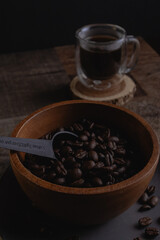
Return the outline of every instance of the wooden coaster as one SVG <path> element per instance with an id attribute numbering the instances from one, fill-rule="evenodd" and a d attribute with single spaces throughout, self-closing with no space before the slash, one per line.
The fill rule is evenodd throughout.
<path id="1" fill-rule="evenodd" d="M 120 84 L 116 85 L 118 86 L 113 88 L 114 89 L 101 90 L 97 90 L 90 88 L 85 87 L 79 80 L 77 76 L 72 80 L 70 84 L 70 88 L 72 92 L 74 98 L 78 99 L 77 98 L 94 101 L 103 101 L 112 103 L 118 105 L 122 105 L 124 104 L 134 97 L 134 94 L 136 90 L 136 86 L 132 79 L 129 76 L 125 75 L 124 75 L 123 79 Z"/>

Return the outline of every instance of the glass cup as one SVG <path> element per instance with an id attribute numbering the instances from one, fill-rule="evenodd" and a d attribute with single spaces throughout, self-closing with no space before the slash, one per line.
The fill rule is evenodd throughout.
<path id="1" fill-rule="evenodd" d="M 111 24 L 93 24 L 84 26 L 76 31 L 77 46 L 76 49 L 76 62 L 77 74 L 80 82 L 85 86 L 89 88 L 93 88 L 99 90 L 110 89 L 117 86 L 123 79 L 123 75 L 131 71 L 136 64 L 140 47 L 139 41 L 134 37 L 126 34 L 126 30 L 119 26 Z M 132 49 L 128 47 L 132 46 Z M 130 42 L 132 45 L 129 45 Z"/>

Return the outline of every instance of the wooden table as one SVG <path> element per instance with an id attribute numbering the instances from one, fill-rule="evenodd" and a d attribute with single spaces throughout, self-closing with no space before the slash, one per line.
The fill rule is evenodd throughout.
<path id="1" fill-rule="evenodd" d="M 74 46 L 65 46 L 52 49 L 41 50 L 19 53 L 0 55 L 0 100 L 1 104 L 0 111 L 0 135 L 9 136 L 18 122 L 33 111 L 46 105 L 58 101 L 71 99 L 72 96 L 69 90 L 69 85 L 70 81 L 76 74 L 74 57 L 75 51 Z M 132 227 L 141 215 L 137 210 L 140 206 L 136 204 L 123 214 L 117 218 L 102 226 L 91 228 L 75 228 L 66 226 L 56 222 L 51 221 L 33 208 L 28 200 L 21 190 L 16 181 L 10 168 L 3 174 L 9 165 L 9 159 L 8 150 L 0 149 L 0 176 L 4 175 L 0 180 L 0 233 L 6 240 L 15 239 L 25 239 L 21 236 L 26 236 L 26 239 L 50 239 L 79 240 L 79 237 L 67 238 L 75 233 L 81 234 L 83 240 L 106 239 L 106 236 L 113 236 L 112 229 L 116 229 L 118 236 L 123 232 L 125 240 L 132 239 L 139 236 L 140 230 Z M 124 106 L 136 112 L 146 119 L 151 125 L 160 139 L 160 86 L 159 82 L 160 78 L 160 57 L 144 40 L 140 38 L 141 50 L 139 61 L 137 65 L 130 75 L 137 85 L 137 91 L 134 98 Z M 149 215 L 154 218 L 154 222 L 159 216 L 160 206 L 157 207 Z M 159 170 L 153 183 L 159 185 Z M 54 235 L 58 236 L 58 238 L 49 238 Z M 112 237 L 108 237 L 112 240 L 118 239 Z M 39 235 L 45 238 L 38 238 Z"/>
<path id="2" fill-rule="evenodd" d="M 49 49 L 0 55 L 0 100 L 1 104 L 0 111 L 0 135 L 9 136 L 18 122 L 33 111 L 44 106 L 58 101 L 72 99 L 72 96 L 69 90 L 69 84 L 71 79 L 76 75 L 75 62 L 75 46 L 62 46 Z M 129 102 L 124 106 L 136 112 L 145 118 L 152 126 L 160 138 L 160 56 L 140 37 L 141 49 L 139 60 L 137 65 L 130 75 L 137 85 L 137 91 L 134 98 Z M 1 176 L 9 164 L 8 150 L 0 149 L 0 176 Z"/>

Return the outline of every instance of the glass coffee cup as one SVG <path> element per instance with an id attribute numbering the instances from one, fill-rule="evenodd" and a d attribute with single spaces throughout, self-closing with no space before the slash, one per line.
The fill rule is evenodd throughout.
<path id="1" fill-rule="evenodd" d="M 76 31 L 77 46 L 76 47 L 76 64 L 78 79 L 84 86 L 98 90 L 110 89 L 116 87 L 123 79 L 124 74 L 130 72 L 136 64 L 140 47 L 139 41 L 134 37 L 126 34 L 126 30 L 119 26 L 111 24 L 92 24 L 84 26 Z M 132 50 L 128 51 L 130 42 L 132 45 Z"/>

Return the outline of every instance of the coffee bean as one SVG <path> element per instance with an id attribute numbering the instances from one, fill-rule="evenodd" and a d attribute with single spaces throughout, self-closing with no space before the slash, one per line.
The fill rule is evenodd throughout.
<path id="1" fill-rule="evenodd" d="M 146 203 L 148 200 L 148 195 L 145 191 L 139 199 L 139 202 L 142 204 Z"/>
<path id="2" fill-rule="evenodd" d="M 69 146 L 65 146 L 62 148 L 62 152 L 61 152 L 63 156 L 67 156 L 73 152 L 72 148 Z"/>
<path id="3" fill-rule="evenodd" d="M 141 206 L 139 210 L 140 211 L 144 211 L 152 209 L 151 208 L 151 206 L 147 204 L 145 204 Z"/>
<path id="4" fill-rule="evenodd" d="M 89 150 L 89 155 L 88 153 L 89 158 L 96 162 L 98 161 L 98 155 L 96 151 L 91 150 L 90 152 Z"/>
<path id="5" fill-rule="evenodd" d="M 65 178 L 57 178 L 53 180 L 53 183 L 60 185 L 64 185 L 65 183 Z"/>
<path id="6" fill-rule="evenodd" d="M 79 159 L 82 159 L 86 157 L 88 153 L 86 153 L 88 152 L 82 149 L 78 149 L 75 154 L 75 157 Z"/>
<path id="7" fill-rule="evenodd" d="M 153 227 L 147 227 L 145 230 L 145 235 L 148 237 L 155 237 L 159 235 L 159 230 L 157 228 Z"/>
<path id="8" fill-rule="evenodd" d="M 118 169 L 119 174 L 123 174 L 126 170 L 126 168 L 124 167 L 122 167 Z"/>
<path id="9" fill-rule="evenodd" d="M 96 163 L 94 167 L 95 168 L 100 169 L 98 168 L 103 168 L 104 167 L 104 163 L 100 161 Z"/>
<path id="10" fill-rule="evenodd" d="M 159 200 L 157 196 L 152 196 L 147 202 L 151 207 L 155 207 L 157 204 Z"/>
<path id="11" fill-rule="evenodd" d="M 81 169 L 77 168 L 73 168 L 75 169 L 69 169 L 68 172 L 68 177 L 72 180 L 70 181 L 74 181 L 80 179 L 82 175 L 82 173 Z"/>
<path id="12" fill-rule="evenodd" d="M 79 132 L 83 131 L 83 126 L 79 123 L 74 123 L 73 126 L 74 129 Z"/>
<path id="13" fill-rule="evenodd" d="M 144 227 L 150 225 L 152 223 L 152 219 L 149 217 L 143 217 L 139 219 L 138 223 L 140 227 Z"/>
<path id="14" fill-rule="evenodd" d="M 96 165 L 94 161 L 92 160 L 88 160 L 90 161 L 84 161 L 82 167 L 83 169 L 88 171 L 89 170 L 90 170 Z"/>
<path id="15" fill-rule="evenodd" d="M 146 190 L 146 192 L 149 196 L 153 194 L 155 191 L 155 186 L 153 185 L 149 186 L 148 186 Z"/>
<path id="16" fill-rule="evenodd" d="M 108 140 L 116 142 L 117 144 L 119 142 L 119 138 L 115 136 L 112 136 L 108 138 L 110 139 Z"/>
<path id="17" fill-rule="evenodd" d="M 89 149 L 91 149 L 91 150 L 95 148 L 97 144 L 98 143 L 94 140 L 91 140 L 89 143 Z"/>
<path id="18" fill-rule="evenodd" d="M 85 181 L 83 181 L 85 180 L 81 178 L 71 183 L 70 186 L 75 187 L 82 187 Z"/>
<path id="19" fill-rule="evenodd" d="M 126 161 L 122 158 L 116 158 L 115 161 L 115 163 L 121 166 L 121 165 L 125 165 L 126 163 Z"/>
<path id="20" fill-rule="evenodd" d="M 103 184 L 102 179 L 98 177 L 94 177 L 94 179 L 93 177 L 91 181 L 94 186 L 102 186 Z"/>
<path id="21" fill-rule="evenodd" d="M 81 136 L 79 137 L 81 141 L 88 141 L 88 136 L 84 134 L 81 134 L 83 135 L 79 135 Z"/>

